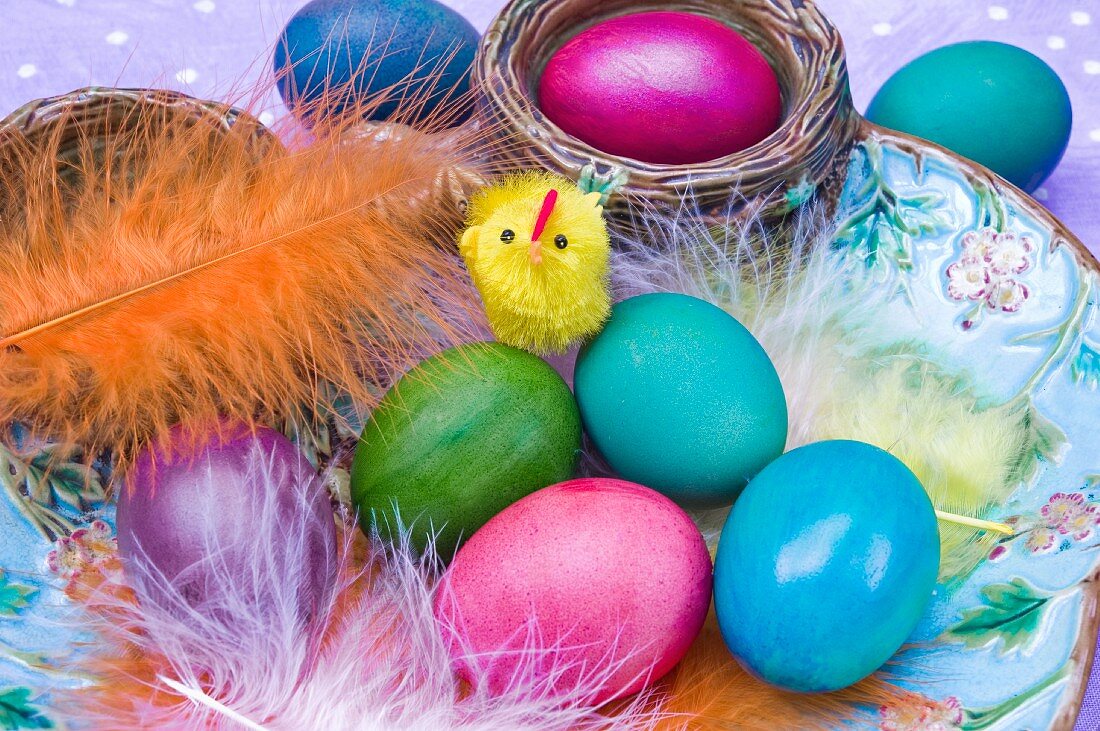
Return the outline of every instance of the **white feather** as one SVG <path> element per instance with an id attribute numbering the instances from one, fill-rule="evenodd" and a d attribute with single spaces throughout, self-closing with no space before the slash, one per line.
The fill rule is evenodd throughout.
<path id="1" fill-rule="evenodd" d="M 751 215 L 736 217 L 728 215 L 721 225 L 709 225 L 688 200 L 674 210 L 637 210 L 631 222 L 632 236 L 617 235 L 612 265 L 615 300 L 652 292 L 677 292 L 697 297 L 722 307 L 746 327 L 762 345 L 778 371 L 786 396 L 789 422 L 787 450 L 816 440 L 815 423 L 831 397 L 848 355 L 869 335 L 876 311 L 889 296 L 889 288 L 874 285 L 863 262 L 833 250 L 833 228 L 823 211 L 808 206 L 781 227 L 767 226 Z M 729 509 L 696 512 L 695 516 L 710 544 L 714 545 Z M 597 473 L 605 473 L 606 466 L 590 460 L 587 467 Z"/>
<path id="2" fill-rule="evenodd" d="M 299 595 L 304 578 L 287 569 L 297 557 L 305 566 L 313 511 L 307 510 L 308 491 L 296 491 L 303 508 L 289 524 L 275 521 L 274 496 L 280 481 L 263 455 L 254 455 L 250 476 L 266 481 L 267 502 L 258 506 L 252 524 L 241 526 L 254 550 L 243 566 L 226 566 L 222 541 L 236 539 L 206 532 L 207 557 L 199 568 L 211 576 L 208 586 L 216 588 L 202 604 L 194 607 L 145 559 L 127 565 L 129 581 L 144 599 L 140 608 L 119 597 L 118 586 L 105 586 L 74 621 L 99 633 L 80 660 L 86 671 L 102 670 L 117 653 L 144 656 L 143 689 L 121 703 L 112 676 L 78 691 L 61 692 L 57 708 L 80 728 L 236 729 L 354 731 L 626 730 L 651 728 L 660 718 L 652 698 L 641 693 L 609 717 L 591 702 L 626 657 L 610 657 L 603 667 L 585 668 L 577 686 L 563 689 L 558 681 L 566 670 L 561 653 L 543 646 L 537 626 L 528 627 L 523 659 L 504 692 L 491 695 L 476 676 L 469 685 L 458 680 L 456 670 L 480 667 L 471 651 L 448 649 L 454 627 L 440 627 L 432 608 L 441 567 L 437 560 L 416 557 L 406 541 L 395 547 L 361 539 L 367 556 L 353 555 L 354 524 L 344 516 L 344 537 L 339 546 L 341 584 L 327 594 L 317 623 L 301 617 Z M 277 566 L 267 548 L 279 542 L 286 547 Z"/>

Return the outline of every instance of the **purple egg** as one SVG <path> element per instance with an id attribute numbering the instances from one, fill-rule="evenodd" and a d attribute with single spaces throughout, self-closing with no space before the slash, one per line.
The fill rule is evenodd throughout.
<path id="1" fill-rule="evenodd" d="M 758 143 L 777 129 L 783 112 L 778 77 L 760 51 L 734 29 L 716 20 L 691 13 L 658 11 L 630 14 L 603 21 L 569 39 L 550 59 L 539 80 L 538 104 L 547 117 L 565 132 L 605 152 L 645 162 L 663 164 L 694 164 L 723 157 Z"/>
<path id="2" fill-rule="evenodd" d="M 251 431 L 242 426 L 223 429 L 221 436 L 196 439 L 179 426 L 170 433 L 165 446 L 148 447 L 138 456 L 118 494 L 117 517 L 119 549 L 127 575 L 142 604 L 179 614 L 193 610 L 205 615 L 239 612 L 241 604 L 260 614 L 296 604 L 304 621 L 310 621 L 323 607 L 335 579 L 337 565 L 335 523 L 332 508 L 320 478 L 305 456 L 283 434 L 264 428 Z"/>

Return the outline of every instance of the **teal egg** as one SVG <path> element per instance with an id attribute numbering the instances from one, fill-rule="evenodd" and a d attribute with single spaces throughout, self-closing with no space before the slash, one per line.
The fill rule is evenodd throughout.
<path id="1" fill-rule="evenodd" d="M 825 441 L 795 449 L 771 463 L 751 481 L 734 506 L 723 529 L 715 561 L 715 607 L 720 628 L 728 648 L 748 670 L 768 682 L 798 692 L 822 692 L 840 689 L 863 679 L 884 664 L 912 633 L 932 597 L 939 565 L 940 545 L 934 508 L 918 480 L 901 461 L 877 447 L 854 441 Z"/>
<path id="2" fill-rule="evenodd" d="M 575 391 L 584 425 L 595 447 L 621 477 L 659 491 L 685 506 L 711 507 L 731 504 L 751 477 L 783 451 L 787 430 L 787 411 L 783 389 L 775 369 L 763 348 L 745 327 L 723 310 L 703 300 L 679 294 L 661 293 L 637 296 L 615 304 L 605 329 L 579 352 L 574 375 Z"/>
<path id="3" fill-rule="evenodd" d="M 1068 144 L 1072 119 L 1071 101 L 1059 76 L 1038 57 L 1016 46 L 988 41 L 974 41 L 945 46 L 919 57 L 897 71 L 877 92 L 865 116 L 875 124 L 924 138 L 984 165 L 1026 191 L 1031 192 L 1055 169 Z"/>

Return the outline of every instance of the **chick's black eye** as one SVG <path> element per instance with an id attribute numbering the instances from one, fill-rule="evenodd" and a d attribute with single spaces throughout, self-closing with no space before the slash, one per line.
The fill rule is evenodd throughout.
<path id="1" fill-rule="evenodd" d="M 564 249 L 568 246 L 568 241 L 565 235 L 559 233 L 554 239 L 555 246 L 559 249 Z"/>
<path id="2" fill-rule="evenodd" d="M 514 231 L 510 229 L 506 229 L 502 231 L 500 236 L 500 240 L 505 243 L 509 243 L 515 240 L 515 235 Z"/>

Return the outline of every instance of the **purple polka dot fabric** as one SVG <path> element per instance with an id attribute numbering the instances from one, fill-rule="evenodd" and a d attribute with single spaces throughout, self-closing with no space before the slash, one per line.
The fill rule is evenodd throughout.
<path id="1" fill-rule="evenodd" d="M 270 53 L 281 27 L 306 0 L 2 0 L 0 19 L 0 113 L 6 113 L 27 101 L 89 85 L 163 86 L 210 98 L 239 98 L 269 69 Z M 963 40 L 987 39 L 1016 44 L 1043 58 L 1063 79 L 1074 105 L 1074 127 L 1070 145 L 1059 168 L 1034 194 L 1094 251 L 1100 253 L 1100 93 L 1100 0 L 818 0 L 818 4 L 841 30 L 846 43 L 853 95 L 858 109 L 863 110 L 879 86 L 902 64 L 935 47 Z M 502 0 L 445 0 L 483 30 L 502 5 Z M 1100 730 L 1100 675 L 1094 670 L 1077 731 Z M 265 123 L 286 113 L 276 95 L 267 91 L 260 106 Z"/>

